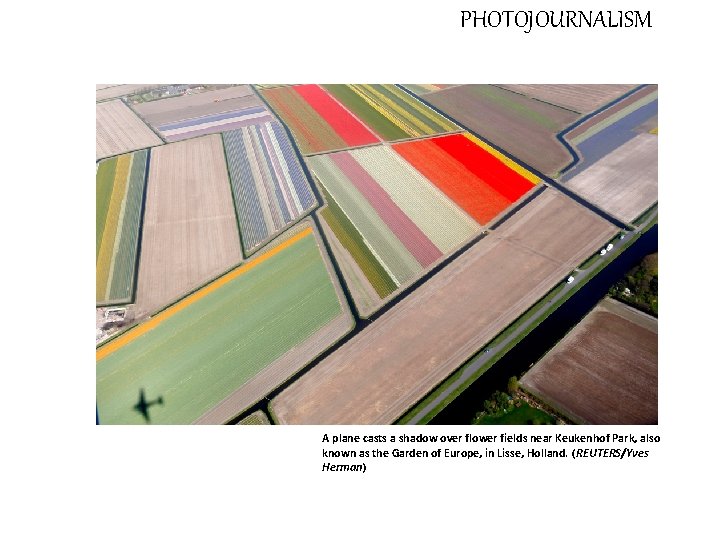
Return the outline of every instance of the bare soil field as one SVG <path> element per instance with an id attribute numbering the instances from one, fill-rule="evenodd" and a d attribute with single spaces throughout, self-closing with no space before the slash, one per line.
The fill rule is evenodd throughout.
<path id="1" fill-rule="evenodd" d="M 96 101 L 102 101 L 119 97 L 129 95 L 159 87 L 164 85 L 156 84 L 120 84 L 118 85 L 96 85 Z"/>
<path id="2" fill-rule="evenodd" d="M 612 225 L 566 197 L 552 190 L 547 190 L 420 287 L 411 295 L 399 302 L 364 330 L 277 396 L 270 405 L 278 422 L 286 424 L 387 424 L 394 421 L 542 296 L 616 231 Z"/>
<path id="3" fill-rule="evenodd" d="M 579 114 L 511 92 L 502 88 L 488 85 L 462 85 L 424 95 L 423 99 L 473 131 L 536 169 L 551 176 L 571 162 L 571 156 L 567 150 L 556 138 L 556 134 L 579 118 Z"/>
<path id="4" fill-rule="evenodd" d="M 634 84 L 513 84 L 507 85 L 503 84 L 499 86 L 535 99 L 543 101 L 580 113 L 589 113 L 614 100 L 638 86 Z"/>
<path id="5" fill-rule="evenodd" d="M 223 149 L 221 135 L 210 135 L 163 146 L 153 150 L 151 154 L 139 267 L 138 283 L 134 315 L 136 319 L 154 312 L 239 263 L 241 259 L 240 241 Z"/>
<path id="6" fill-rule="evenodd" d="M 240 85 L 222 89 L 194 94 L 184 95 L 142 103 L 133 106 L 136 112 L 154 127 L 167 123 L 219 113 L 243 109 L 254 106 L 264 106 L 263 102 L 255 95 L 249 85 Z"/>
<path id="7" fill-rule="evenodd" d="M 646 424 L 658 424 L 658 358 L 657 319 L 610 299 L 605 299 L 521 379 L 521 386 L 578 423 L 607 425 Z"/>
<path id="8" fill-rule="evenodd" d="M 569 180 L 565 185 L 588 200 L 625 222 L 630 222 L 658 200 L 658 136 L 648 133 L 641 133 Z"/>
<path id="9" fill-rule="evenodd" d="M 115 100 L 96 104 L 96 159 L 99 159 L 157 145 L 163 144 L 162 140 L 149 128 L 145 125 L 141 119 L 120 100 Z"/>

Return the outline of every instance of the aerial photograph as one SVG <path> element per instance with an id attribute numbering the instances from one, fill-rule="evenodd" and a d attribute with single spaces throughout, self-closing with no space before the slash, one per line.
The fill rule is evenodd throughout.
<path id="1" fill-rule="evenodd" d="M 658 84 L 96 84 L 96 424 L 356 425 L 375 424 L 491 425 L 658 425 Z"/>

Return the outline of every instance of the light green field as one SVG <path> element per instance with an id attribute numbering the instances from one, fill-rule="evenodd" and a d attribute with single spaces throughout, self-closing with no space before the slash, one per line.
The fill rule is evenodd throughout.
<path id="1" fill-rule="evenodd" d="M 98 362 L 96 372 L 96 390 L 100 423 L 130 424 L 144 423 L 144 419 L 134 408 L 143 387 L 148 402 L 162 396 L 163 404 L 149 407 L 150 421 L 155 424 L 187 424 L 194 421 L 293 347 L 303 342 L 343 311 L 314 235 L 309 234 L 176 313 Z"/>

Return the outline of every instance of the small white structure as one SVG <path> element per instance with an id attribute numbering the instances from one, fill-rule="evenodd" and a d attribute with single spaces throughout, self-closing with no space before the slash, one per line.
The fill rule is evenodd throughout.
<path id="1" fill-rule="evenodd" d="M 614 246 L 613 245 L 612 243 L 609 243 L 606 248 L 606 249 L 608 252 L 612 250 Z"/>
<path id="2" fill-rule="evenodd" d="M 600 255 L 603 256 L 607 253 L 607 250 L 603 248 L 600 252 Z"/>
<path id="3" fill-rule="evenodd" d="M 574 280 L 575 279 L 572 275 L 567 278 L 567 283 L 572 283 Z"/>

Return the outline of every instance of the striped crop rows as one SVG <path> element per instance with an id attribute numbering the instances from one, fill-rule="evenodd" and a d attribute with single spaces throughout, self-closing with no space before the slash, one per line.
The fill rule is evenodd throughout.
<path id="1" fill-rule="evenodd" d="M 262 89 L 261 93 L 275 111 L 287 124 L 298 144 L 300 151 L 305 154 L 341 149 L 380 142 L 374 134 L 323 88 L 317 85 L 296 85 L 298 86 Z"/>
<path id="2" fill-rule="evenodd" d="M 247 254 L 296 221 L 317 203 L 301 164 L 282 126 L 276 120 L 223 133 L 223 138 L 231 183 L 244 248 Z"/>
<path id="3" fill-rule="evenodd" d="M 486 225 L 541 181 L 534 175 L 477 138 L 469 134 L 453 134 L 441 137 L 397 143 L 392 146 L 394 150 L 446 195 L 479 223 Z"/>
<path id="4" fill-rule="evenodd" d="M 98 167 L 96 179 L 96 304 L 117 304 L 130 302 L 132 298 L 137 255 L 143 193 L 145 183 L 147 158 L 149 150 L 142 150 L 131 154 L 127 154 L 101 162 Z"/>
<path id="5" fill-rule="evenodd" d="M 272 119 L 270 112 L 264 106 L 256 106 L 242 109 L 207 115 L 175 122 L 166 123 L 158 126 L 158 130 L 164 139 L 169 142 L 177 141 L 206 134 L 221 132 L 268 121 Z"/>
<path id="6" fill-rule="evenodd" d="M 481 227 L 426 179 L 389 148 L 377 146 L 344 152 L 313 156 L 308 159 L 311 168 L 327 195 L 328 208 L 323 212 L 323 216 L 336 237 L 352 257 L 380 298 L 384 298 L 394 290 L 415 280 L 435 263 L 478 233 Z"/>
<path id="7" fill-rule="evenodd" d="M 386 141 L 457 131 L 459 127 L 428 107 L 395 85 L 380 84 L 366 85 L 325 85 L 326 90 Z"/>

